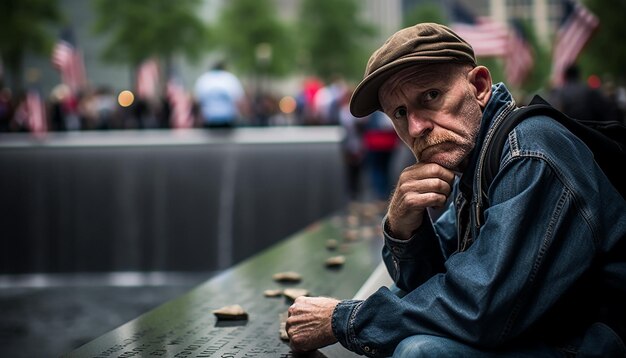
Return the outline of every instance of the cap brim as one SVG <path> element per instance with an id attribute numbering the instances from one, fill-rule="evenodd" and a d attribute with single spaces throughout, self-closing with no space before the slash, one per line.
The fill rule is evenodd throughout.
<path id="1" fill-rule="evenodd" d="M 419 64 L 428 65 L 442 63 L 459 62 L 451 57 L 432 57 L 428 56 L 424 57 L 408 57 L 397 60 L 378 69 L 369 75 L 355 88 L 350 101 L 350 111 L 356 117 L 364 117 L 378 110 L 382 110 L 379 100 L 379 90 L 386 80 L 401 70 Z"/>
<path id="2" fill-rule="evenodd" d="M 353 115 L 357 117 L 364 117 L 378 110 L 382 109 L 379 101 L 378 94 L 380 88 L 386 80 L 394 74 L 403 69 L 406 68 L 419 61 L 409 61 L 399 64 L 396 63 L 395 66 L 384 67 L 379 69 L 365 78 L 355 89 L 350 100 L 350 110 Z"/>

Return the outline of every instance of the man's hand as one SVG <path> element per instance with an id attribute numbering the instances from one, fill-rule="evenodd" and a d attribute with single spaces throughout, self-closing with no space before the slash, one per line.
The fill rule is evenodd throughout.
<path id="1" fill-rule="evenodd" d="M 409 239 L 415 230 L 421 226 L 424 212 L 429 207 L 440 207 L 444 205 L 451 192 L 455 175 L 452 171 L 434 163 L 417 163 L 404 169 L 400 176 L 388 209 L 388 219 L 389 227 L 395 238 L 403 240 Z"/>
<path id="2" fill-rule="evenodd" d="M 290 340 L 290 346 L 294 352 L 302 352 L 314 350 L 338 342 L 332 331 L 331 320 L 334 309 L 339 302 L 339 300 L 323 297 L 313 297 L 299 296 L 294 302 L 288 310 L 288 318 L 286 322 L 286 330 Z"/>

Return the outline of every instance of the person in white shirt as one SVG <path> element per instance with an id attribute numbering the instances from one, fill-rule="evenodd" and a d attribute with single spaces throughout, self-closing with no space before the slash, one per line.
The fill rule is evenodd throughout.
<path id="1" fill-rule="evenodd" d="M 194 91 L 195 99 L 198 105 L 203 127 L 208 128 L 222 128 L 233 127 L 241 120 L 246 100 L 244 88 L 240 80 L 232 73 L 226 70 L 225 62 L 220 61 L 196 80 Z"/>

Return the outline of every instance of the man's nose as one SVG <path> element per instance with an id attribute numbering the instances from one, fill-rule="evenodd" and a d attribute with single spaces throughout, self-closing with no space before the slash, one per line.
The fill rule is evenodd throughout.
<path id="1" fill-rule="evenodd" d="M 408 114 L 408 128 L 409 134 L 413 137 L 417 138 L 422 136 L 428 132 L 432 127 L 432 122 L 417 111 L 410 111 Z"/>

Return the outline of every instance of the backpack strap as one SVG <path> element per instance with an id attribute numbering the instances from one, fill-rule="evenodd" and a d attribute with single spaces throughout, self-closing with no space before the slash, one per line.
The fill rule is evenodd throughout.
<path id="1" fill-rule="evenodd" d="M 535 95 L 528 106 L 518 108 L 513 111 L 502 121 L 493 134 L 491 140 L 487 145 L 486 155 L 481 164 L 482 171 L 481 182 L 481 195 L 486 203 L 488 188 L 499 169 L 500 161 L 505 141 L 514 127 L 526 118 L 539 115 L 545 115 L 559 122 L 575 135 L 585 142 L 594 154 L 594 158 L 605 173 L 609 177 L 623 197 L 626 197 L 625 185 L 621 184 L 626 182 L 626 174 L 622 173 L 622 167 L 626 162 L 626 126 L 616 121 L 586 121 L 573 119 L 562 112 L 553 107 L 539 95 Z M 621 177 L 623 180 L 614 180 Z"/>
<path id="2" fill-rule="evenodd" d="M 560 116 L 560 112 L 553 108 L 544 99 L 535 94 L 528 106 L 520 107 L 513 110 L 503 119 L 495 124 L 494 130 L 490 138 L 487 139 L 484 155 L 480 157 L 478 167 L 480 171 L 479 176 L 480 191 L 478 199 L 473 205 L 473 209 L 475 212 L 476 224 L 479 228 L 484 222 L 484 217 L 483 212 L 485 206 L 489 205 L 488 189 L 492 182 L 500 167 L 500 162 L 504 145 L 507 140 L 509 133 L 523 120 L 531 116 L 543 114 L 549 115 Z"/>
<path id="3" fill-rule="evenodd" d="M 481 183 L 481 192 L 486 196 L 487 190 L 492 181 L 499 169 L 500 161 L 504 145 L 507 139 L 509 134 L 520 122 L 526 118 L 537 115 L 560 116 L 564 114 L 551 106 L 544 99 L 537 95 L 535 95 L 528 106 L 518 108 L 513 111 L 502 121 L 493 134 L 491 140 L 487 145 L 487 154 L 482 167 L 483 173 Z"/>

